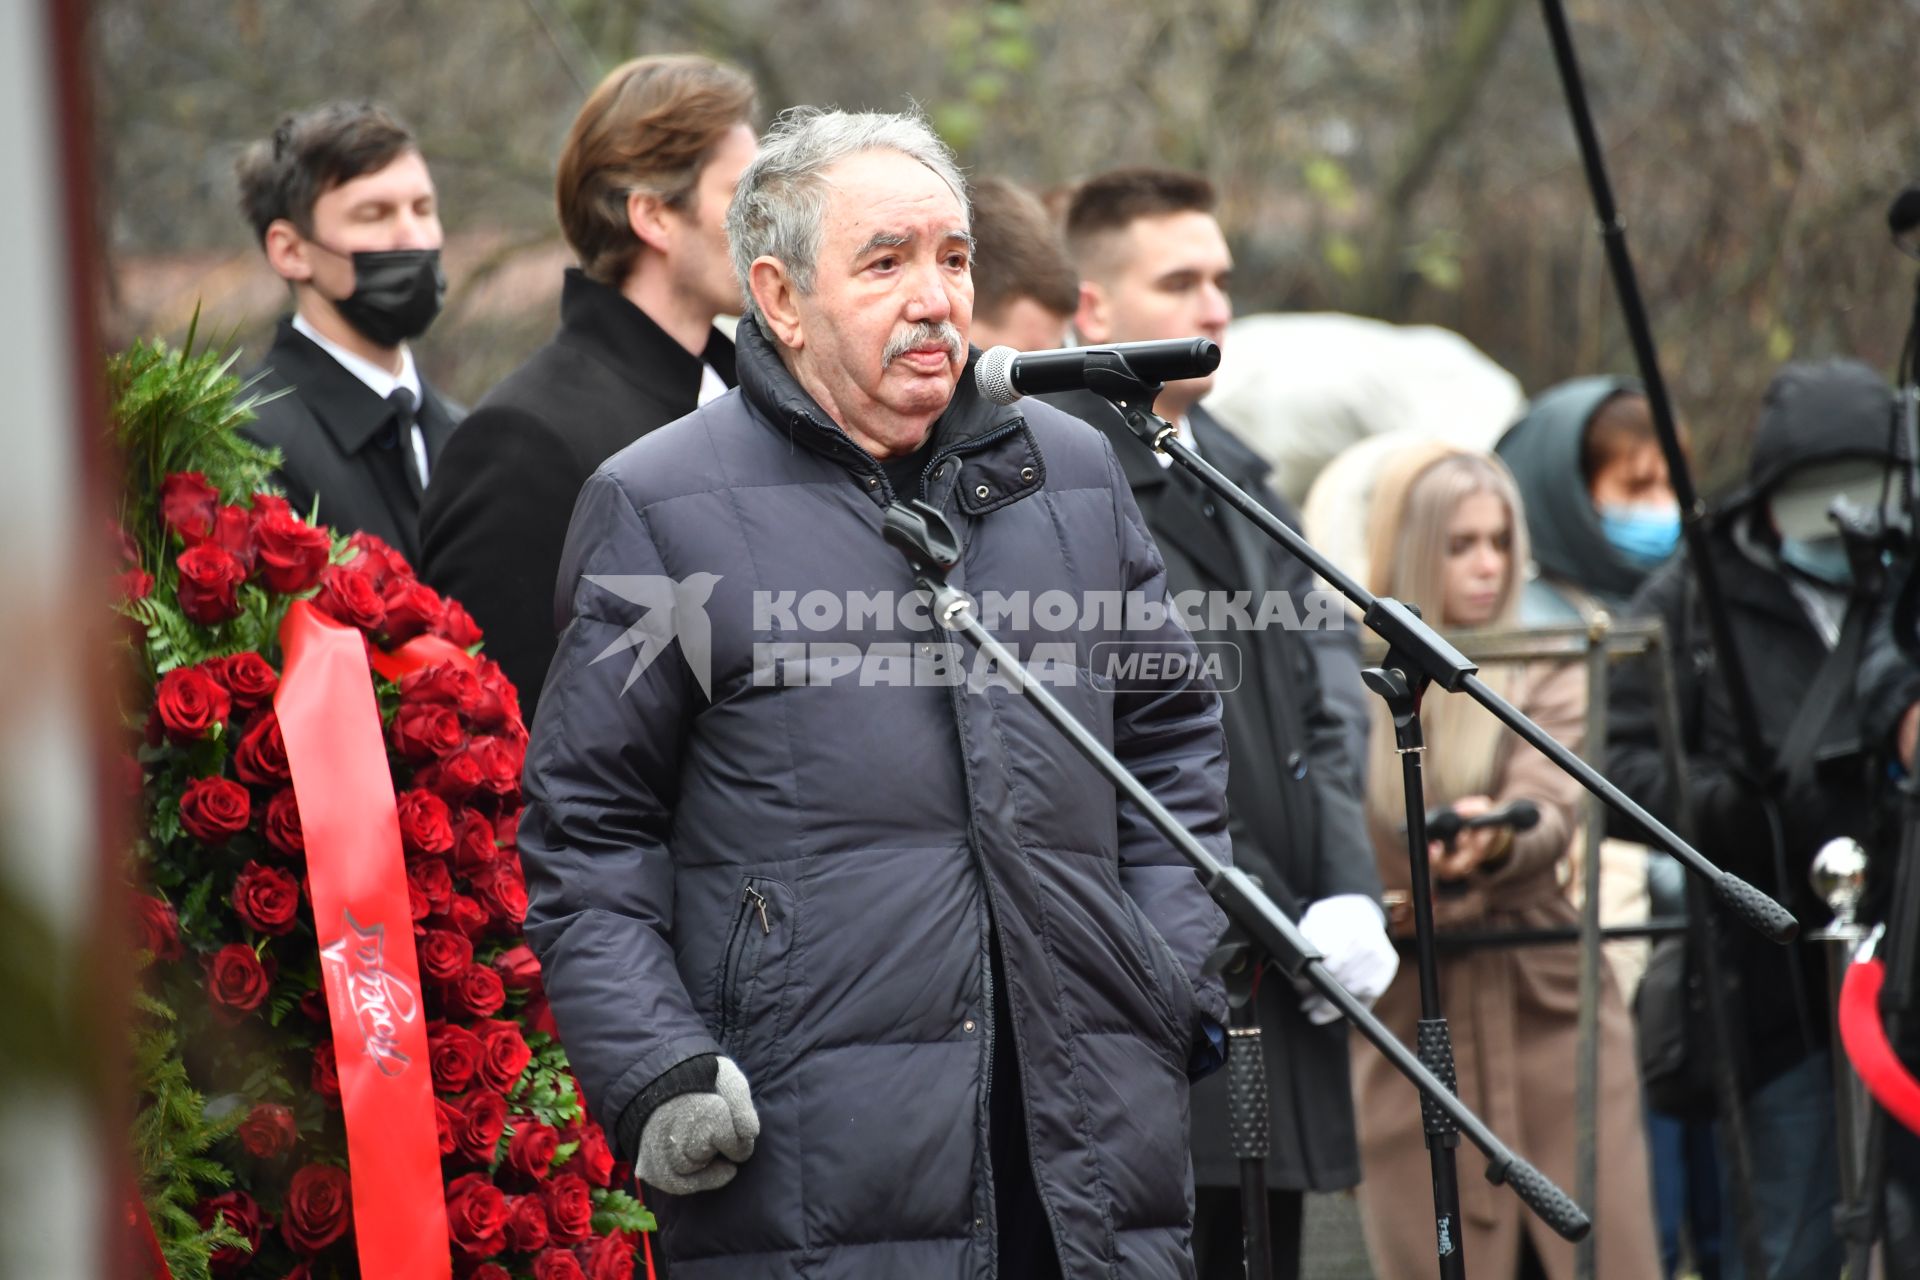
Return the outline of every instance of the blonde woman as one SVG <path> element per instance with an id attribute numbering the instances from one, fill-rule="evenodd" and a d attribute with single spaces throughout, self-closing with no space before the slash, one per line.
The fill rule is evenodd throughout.
<path id="1" fill-rule="evenodd" d="M 1423 700 L 1426 802 L 1471 816 L 1523 798 L 1538 805 L 1540 822 L 1525 833 L 1491 828 L 1463 831 L 1452 850 L 1431 847 L 1437 925 L 1441 928 L 1529 928 L 1577 923 L 1555 872 L 1577 833 L 1579 786 L 1466 697 L 1431 689 Z M 1571 945 L 1441 951 L 1439 984 L 1454 1043 L 1460 1095 L 1501 1137 L 1569 1192 L 1575 1188 L 1577 952 Z M 1510 625 L 1516 616 L 1528 536 L 1512 478 L 1491 456 L 1432 445 L 1409 449 L 1387 464 L 1376 483 L 1369 527 L 1369 586 L 1415 605 L 1442 630 Z M 1358 1192 L 1370 1255 L 1378 1280 L 1424 1280 L 1433 1273 L 1435 1249 L 1428 1157 L 1415 1092 L 1378 1054 L 1356 1040 L 1353 1063 L 1364 1177 Z M 1645 1280 L 1658 1274 L 1631 1024 L 1609 970 L 1602 966 L 1598 1187 L 1593 1213 L 1601 1280 Z M 1459 1149 L 1463 1245 L 1470 1273 L 1479 1280 L 1536 1276 L 1572 1280 L 1575 1250 L 1527 1212 L 1512 1192 L 1486 1183 L 1480 1153 L 1464 1143 Z M 1401 771 L 1384 706 L 1375 705 L 1369 752 L 1367 819 L 1394 926 L 1411 933 Z M 1560 741 L 1578 750 L 1587 706 L 1584 673 L 1577 663 L 1489 666 L 1481 675 Z M 1419 1013 L 1416 972 L 1409 962 L 1376 1007 L 1380 1017 L 1411 1046 Z"/>

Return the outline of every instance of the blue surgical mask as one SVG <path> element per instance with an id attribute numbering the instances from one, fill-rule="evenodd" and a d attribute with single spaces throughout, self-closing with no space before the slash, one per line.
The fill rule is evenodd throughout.
<path id="1" fill-rule="evenodd" d="M 1836 536 L 1809 540 L 1781 537 L 1778 557 L 1785 564 L 1812 578 L 1835 587 L 1848 587 L 1852 581 L 1851 567 L 1843 540 Z"/>
<path id="2" fill-rule="evenodd" d="M 1679 540 L 1681 523 L 1677 504 L 1639 505 L 1613 504 L 1598 508 L 1603 533 L 1609 543 L 1621 557 L 1636 568 L 1651 570 L 1666 560 L 1673 552 Z"/>

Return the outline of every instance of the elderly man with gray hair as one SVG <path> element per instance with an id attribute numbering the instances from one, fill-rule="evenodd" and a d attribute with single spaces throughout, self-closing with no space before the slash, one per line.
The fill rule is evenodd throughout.
<path id="1" fill-rule="evenodd" d="M 1165 604 L 1163 565 L 1101 433 L 1043 404 L 998 407 L 976 394 L 970 374 L 971 246 L 966 188 L 947 150 L 917 116 L 796 111 L 776 123 L 741 180 L 728 220 L 731 253 L 750 307 L 738 330 L 738 389 L 640 440 L 602 465 L 579 494 L 557 587 L 560 641 L 533 727 L 519 840 L 533 898 L 527 928 L 586 1101 L 648 1185 L 676 1280 L 775 1277 L 1191 1277 L 1188 1079 L 1215 1065 L 1225 999 L 1202 966 L 1224 922 L 1191 870 L 1010 686 L 930 619 L 905 561 L 880 536 L 887 505 L 914 496 L 944 511 L 964 546 L 954 583 L 1005 606 L 997 629 L 1024 656 L 1047 648 L 1052 689 L 1222 860 L 1229 856 L 1219 695 L 1196 673 L 1109 681 L 1090 659 L 1101 644 L 1154 645 L 1172 660 L 1146 669 L 1197 673 L 1192 643 L 1166 609 L 1121 610 L 1123 598 Z"/>

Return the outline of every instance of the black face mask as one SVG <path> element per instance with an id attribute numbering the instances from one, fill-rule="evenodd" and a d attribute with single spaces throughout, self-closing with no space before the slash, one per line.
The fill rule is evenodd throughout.
<path id="1" fill-rule="evenodd" d="M 388 251 L 363 251 L 350 254 L 355 276 L 355 289 L 348 298 L 334 302 L 335 309 L 355 330 L 380 347 L 394 347 L 425 332 L 440 311 L 446 288 L 439 249 L 404 249 Z"/>

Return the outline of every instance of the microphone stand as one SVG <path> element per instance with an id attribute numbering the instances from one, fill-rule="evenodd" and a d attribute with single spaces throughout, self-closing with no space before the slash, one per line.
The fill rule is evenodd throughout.
<path id="1" fill-rule="evenodd" d="M 1324 556 L 1318 549 L 1188 447 L 1169 423 L 1150 412 L 1161 385 L 1135 380 L 1121 359 L 1105 351 L 1088 356 L 1087 385 L 1115 405 L 1133 432 L 1158 452 L 1167 455 L 1341 593 L 1360 612 L 1363 624 L 1388 643 L 1382 667 L 1363 674 L 1369 687 L 1386 698 L 1397 719 L 1400 703 L 1411 698 L 1407 713 L 1417 718 L 1417 700 L 1429 682 L 1455 694 L 1463 691 L 1607 805 L 1643 826 L 1657 842 L 1710 888 L 1732 914 L 1770 940 L 1785 945 L 1797 935 L 1798 923 L 1786 908 L 1738 876 L 1721 869 L 1478 678 L 1476 667 L 1402 602 L 1372 594 Z M 1424 808 L 1409 813 L 1408 836 L 1419 833 L 1424 850 Z M 1416 737 L 1403 740 L 1396 719 L 1396 743 L 1403 752 L 1420 750 Z"/>
<path id="2" fill-rule="evenodd" d="M 1450 1075 L 1446 1084 L 1326 971 L 1322 956 L 1244 870 L 1221 863 L 1005 648 L 974 616 L 970 599 L 947 583 L 947 575 L 960 558 L 959 540 L 938 509 L 918 499 L 887 508 L 883 536 L 909 559 L 918 587 L 930 595 L 933 616 L 943 628 L 962 634 L 1016 682 L 1020 692 L 1191 863 L 1206 890 L 1241 933 L 1298 986 L 1319 992 L 1421 1092 L 1423 1110 L 1430 1109 L 1455 1137 L 1462 1131 L 1486 1155 L 1488 1181 L 1508 1184 L 1535 1214 L 1564 1239 L 1577 1242 L 1591 1230 L 1590 1218 L 1562 1190 L 1509 1148 L 1452 1092 Z M 1458 1230 L 1439 1239 L 1441 1271 L 1444 1280 L 1465 1280 Z M 1421 822 L 1425 811 L 1415 806 L 1409 813 L 1410 822 Z"/>
<path id="3" fill-rule="evenodd" d="M 1429 684 L 1467 694 L 1609 806 L 1635 820 L 1720 898 L 1733 915 L 1771 940 L 1785 945 L 1797 935 L 1798 923 L 1787 909 L 1736 875 L 1719 868 L 1478 678 L 1477 668 L 1404 603 L 1372 594 L 1179 439 L 1176 429 L 1150 411 L 1162 385 L 1136 377 L 1121 354 L 1094 350 L 1085 357 L 1086 386 L 1112 403 L 1137 437 L 1178 464 L 1337 590 L 1360 612 L 1364 624 L 1388 643 L 1382 666 L 1363 672 L 1363 681 L 1387 703 L 1402 764 L 1421 1017 L 1416 1030 L 1422 1065 L 1453 1088 L 1453 1057 L 1449 1030 L 1440 1006 L 1434 949 L 1421 756 L 1419 702 Z M 1447 1267 L 1448 1232 L 1458 1224 L 1457 1173 L 1452 1152 L 1458 1141 L 1447 1122 L 1449 1116 L 1422 1094 L 1423 1128 L 1431 1156 L 1443 1277 L 1463 1274 Z"/>

